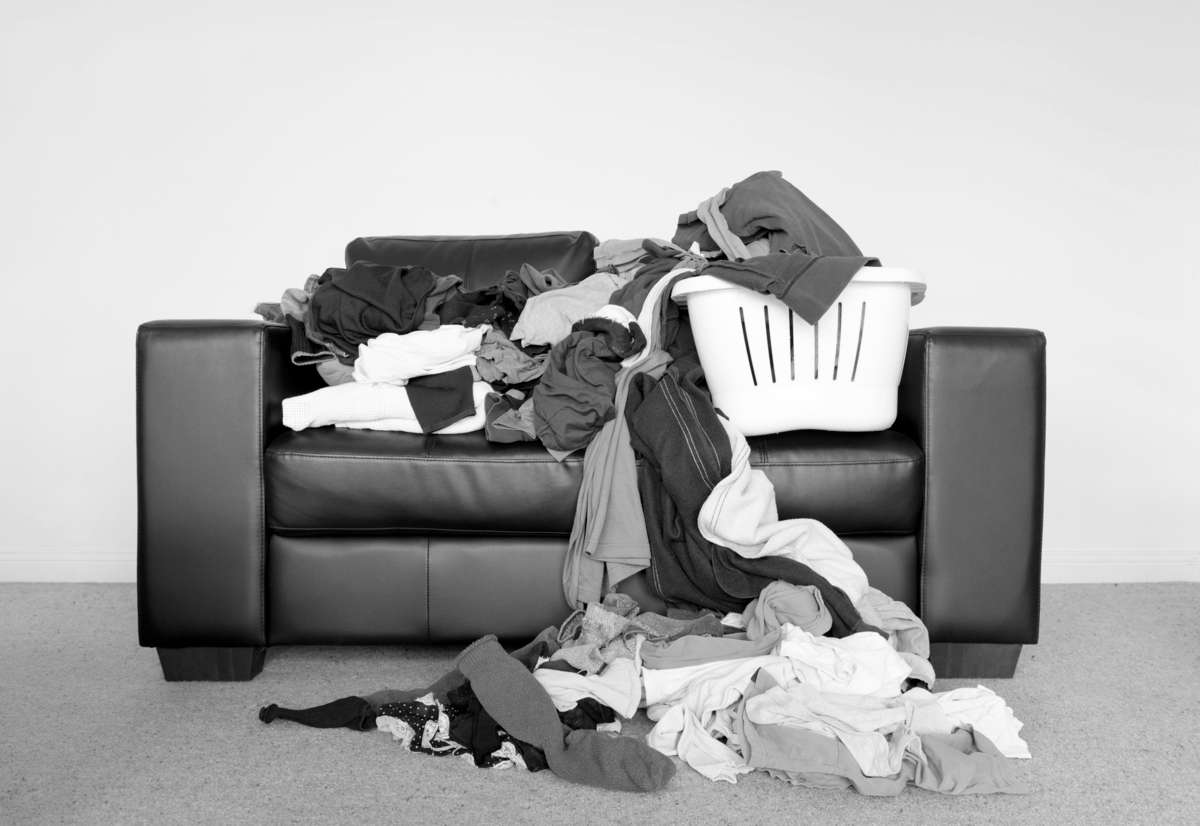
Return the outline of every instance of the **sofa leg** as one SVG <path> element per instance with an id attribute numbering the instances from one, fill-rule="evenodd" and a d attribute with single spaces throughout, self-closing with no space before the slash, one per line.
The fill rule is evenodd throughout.
<path id="1" fill-rule="evenodd" d="M 937 678 L 1010 678 L 1014 675 L 1022 645 L 1018 644 L 954 643 L 931 643 L 930 660 Z"/>
<path id="2" fill-rule="evenodd" d="M 165 681 L 247 681 L 253 679 L 262 669 L 266 649 L 262 647 L 191 647 L 175 648 L 159 647 L 157 650 Z"/>

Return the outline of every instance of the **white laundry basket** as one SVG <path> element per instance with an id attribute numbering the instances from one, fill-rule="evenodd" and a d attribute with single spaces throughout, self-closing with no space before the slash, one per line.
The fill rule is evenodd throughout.
<path id="1" fill-rule="evenodd" d="M 924 280 L 910 270 L 866 266 L 857 273 L 830 309 L 812 326 L 776 298 L 703 274 L 677 283 L 672 298 L 687 305 L 698 353 L 716 407 L 746 436 L 802 429 L 841 431 L 872 431 L 888 429 L 896 420 L 898 387 L 907 346 L 910 306 L 924 298 Z"/>

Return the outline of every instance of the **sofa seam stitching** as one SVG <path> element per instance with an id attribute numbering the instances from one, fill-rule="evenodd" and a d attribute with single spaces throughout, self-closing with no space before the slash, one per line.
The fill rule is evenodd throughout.
<path id="1" fill-rule="evenodd" d="M 549 467 L 583 465 L 582 461 L 561 462 L 541 460 L 522 460 L 482 459 L 458 457 L 449 457 L 445 458 L 422 456 L 401 457 L 340 454 L 326 454 L 291 452 L 269 451 L 267 455 L 273 458 L 324 459 L 340 460 L 344 459 L 368 461 L 425 462 L 443 463 L 468 461 L 473 464 L 528 464 L 543 465 Z"/>
<path id="2" fill-rule="evenodd" d="M 921 540 L 919 549 L 920 569 L 920 584 L 919 599 L 922 618 L 927 617 L 927 575 L 926 571 L 928 540 L 930 485 L 930 471 L 928 459 L 931 449 L 930 441 L 931 437 L 929 393 L 931 381 L 930 373 L 931 353 L 934 344 L 931 337 L 926 337 L 923 358 L 924 374 L 922 378 L 922 411 L 923 449 L 926 460 L 923 484 L 924 500 L 922 510 Z"/>
<path id="3" fill-rule="evenodd" d="M 512 235 L 497 234 L 498 235 L 438 236 L 404 235 L 396 236 L 361 236 L 355 239 L 367 241 L 376 240 L 390 241 L 394 240 L 405 241 L 420 241 L 430 244 L 455 243 L 465 240 L 501 240 L 513 238 Z M 567 236 L 590 231 L 586 230 L 578 231 L 553 231 L 542 233 L 528 233 L 518 234 L 516 238 L 541 238 Z"/>
<path id="4" fill-rule="evenodd" d="M 328 454 L 268 451 L 268 457 L 274 459 L 319 459 L 387 462 L 416 462 L 488 464 L 519 464 L 542 465 L 547 467 L 570 466 L 583 463 L 577 461 L 561 463 L 535 459 L 527 460 L 483 459 L 460 457 L 449 457 L 445 458 L 424 456 L 397 457 L 372 455 Z M 896 464 L 917 464 L 921 462 L 920 458 L 915 457 L 903 459 L 858 460 L 821 462 L 758 462 L 753 465 L 758 468 L 771 467 L 785 468 L 790 467 L 826 467 Z"/>
<path id="5" fill-rule="evenodd" d="M 818 462 L 763 462 L 756 464 L 757 468 L 772 467 L 827 467 L 870 465 L 899 464 L 916 464 L 921 460 L 917 458 L 901 459 L 859 460 Z"/>
<path id="6" fill-rule="evenodd" d="M 430 568 L 431 560 L 431 537 L 426 534 L 425 565 L 425 578 L 426 582 L 425 599 L 426 631 L 426 638 L 427 642 L 432 639 L 431 634 L 431 584 Z"/>
<path id="7" fill-rule="evenodd" d="M 265 484 L 264 428 L 263 419 L 265 412 L 263 398 L 263 379 L 266 366 L 266 336 L 262 327 L 257 330 L 259 355 L 256 373 L 257 383 L 256 426 L 257 430 L 255 449 L 258 456 L 258 512 L 255 520 L 258 537 L 259 569 L 259 608 L 260 636 L 266 646 L 266 570 L 265 528 L 266 516 Z"/>
<path id="8" fill-rule="evenodd" d="M 142 593 L 146 579 L 143 575 L 143 529 L 145 521 L 143 499 L 143 474 L 144 440 L 142 424 L 143 418 L 143 372 L 145 365 L 145 358 L 143 352 L 143 331 L 139 328 L 135 342 L 135 440 L 136 460 L 135 465 L 137 521 L 137 542 L 135 575 L 138 581 L 135 589 L 138 608 L 138 620 L 139 642 L 142 635 L 143 624 Z"/>
<path id="9" fill-rule="evenodd" d="M 443 528 L 390 526 L 366 528 L 342 526 L 328 527 L 297 528 L 273 523 L 272 529 L 284 536 L 299 537 L 320 537 L 332 534 L 341 535 L 347 534 L 369 536 L 461 536 L 559 538 L 569 537 L 569 533 L 560 531 L 535 531 L 520 529 L 515 530 Z"/>

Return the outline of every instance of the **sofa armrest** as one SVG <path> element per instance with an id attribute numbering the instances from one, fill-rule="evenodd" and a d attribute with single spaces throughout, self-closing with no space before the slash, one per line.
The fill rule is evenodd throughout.
<path id="1" fill-rule="evenodd" d="M 1045 336 L 1035 330 L 980 328 L 930 328 L 911 331 L 901 383 L 897 427 L 915 439 L 925 453 L 925 497 L 920 539 L 920 612 L 935 643 L 1034 643 L 1038 639 L 1045 437 Z"/>
<path id="2" fill-rule="evenodd" d="M 140 325 L 137 335 L 138 604 L 140 643 L 145 646 L 260 646 L 266 643 L 264 592 L 265 540 L 263 450 L 281 428 L 281 398 L 306 391 L 320 383 L 314 369 L 293 367 L 289 357 L 290 340 L 287 327 L 251 321 L 157 321 Z"/>

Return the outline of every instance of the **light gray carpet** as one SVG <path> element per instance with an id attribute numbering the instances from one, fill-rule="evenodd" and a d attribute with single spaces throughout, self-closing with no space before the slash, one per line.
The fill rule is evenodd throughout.
<path id="1" fill-rule="evenodd" d="M 898 798 L 872 799 L 852 792 L 804 791 L 760 775 L 747 776 L 734 785 L 712 783 L 682 765 L 668 789 L 653 796 L 612 793 L 569 784 L 546 772 L 484 771 L 460 761 L 405 753 L 378 732 L 321 731 L 286 723 L 260 724 L 255 711 L 268 702 L 301 707 L 380 687 L 424 685 L 448 669 L 454 648 L 283 648 L 270 651 L 264 671 L 253 683 L 164 683 L 153 651 L 137 648 L 133 585 L 0 585 L 0 823 L 584 823 L 588 822 L 709 823 L 1200 823 L 1200 584 L 1162 584 L 1046 586 L 1042 595 L 1042 643 L 1024 650 L 1016 679 L 983 681 L 1005 697 L 1022 721 L 1034 758 L 1019 767 L 1037 791 L 1026 797 L 944 797 L 911 788 Z M 955 688 L 971 681 L 944 681 L 937 689 Z M 644 718 L 626 731 L 648 731 Z"/>

